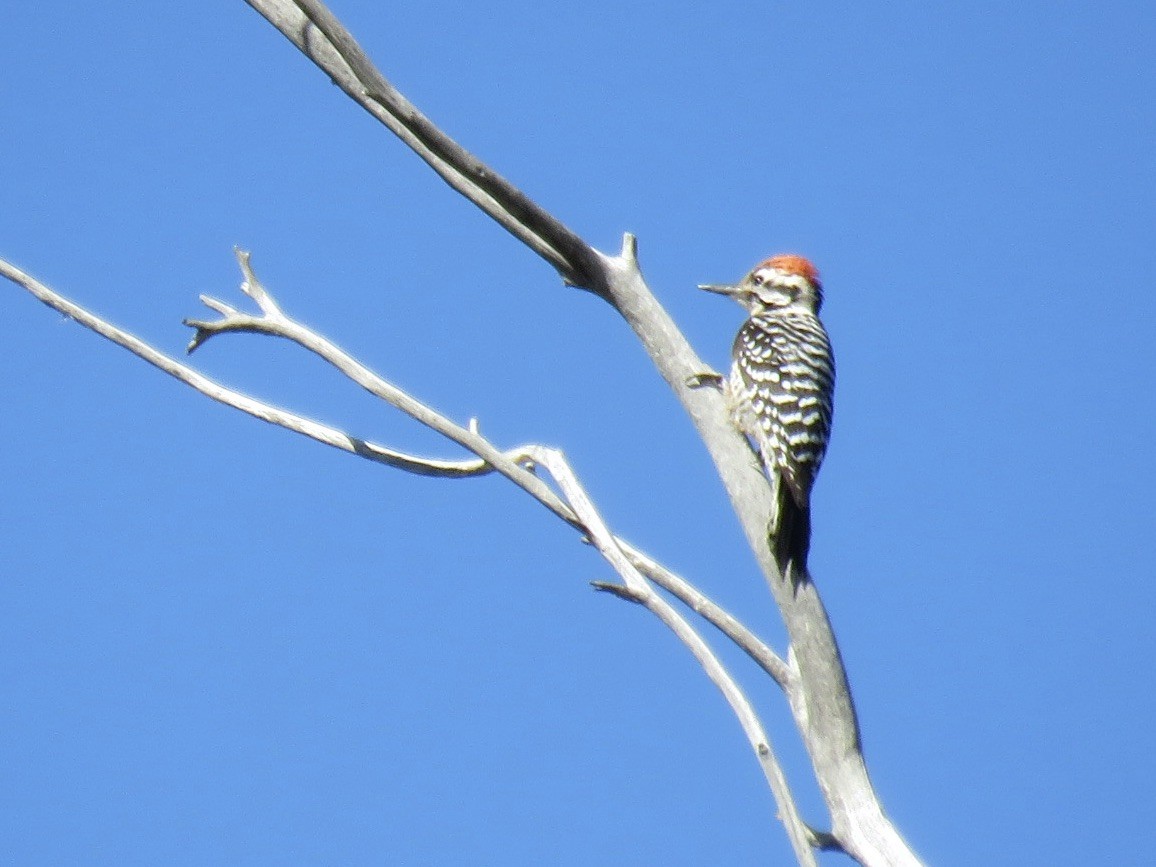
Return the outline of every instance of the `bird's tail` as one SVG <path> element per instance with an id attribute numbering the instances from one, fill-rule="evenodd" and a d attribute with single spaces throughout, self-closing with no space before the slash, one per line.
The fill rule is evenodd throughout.
<path id="1" fill-rule="evenodd" d="M 798 505 L 788 485 L 779 484 L 777 494 L 777 509 L 772 534 L 771 544 L 782 575 L 797 581 L 807 576 L 807 559 L 809 551 L 811 531 L 810 508 Z"/>

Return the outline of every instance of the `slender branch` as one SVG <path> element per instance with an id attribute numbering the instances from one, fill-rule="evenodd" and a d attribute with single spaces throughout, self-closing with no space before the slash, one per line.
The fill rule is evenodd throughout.
<path id="1" fill-rule="evenodd" d="M 249 268 L 247 253 L 236 251 L 245 276 L 241 289 L 263 307 L 262 315 L 243 314 L 214 299 L 204 298 L 205 304 L 222 315 L 217 321 L 185 320 L 196 331 L 188 349 L 193 352 L 214 335 L 232 332 L 259 333 L 288 339 L 321 357 L 367 391 L 478 456 L 497 472 L 505 476 L 539 500 L 556 514 L 571 523 L 575 522 L 573 515 L 545 482 L 525 469 L 519 461 L 505 455 L 475 430 L 455 423 L 387 381 L 327 339 L 283 314 L 276 308 L 266 306 L 269 294 Z"/>
<path id="2" fill-rule="evenodd" d="M 755 661 L 784 691 L 789 698 L 801 696 L 801 686 L 797 672 L 739 621 L 689 582 L 659 564 L 621 540 L 618 540 L 624 551 L 638 570 L 650 580 L 670 593 L 714 626 Z"/>
<path id="3" fill-rule="evenodd" d="M 268 423 L 283 427 L 327 445 L 370 460 L 420 475 L 457 478 L 490 474 L 495 468 L 478 458 L 459 461 L 450 461 L 416 457 L 393 450 L 306 417 L 267 404 L 224 386 L 156 349 L 133 335 L 113 325 L 60 295 L 6 260 L 0 259 L 0 275 L 21 286 L 46 305 L 127 350 L 148 363 L 210 398 Z"/>
<path id="4" fill-rule="evenodd" d="M 727 701 L 747 736 L 771 789 L 797 859 L 801 865 L 817 865 L 811 845 L 811 832 L 800 817 L 788 784 L 763 726 L 750 702 L 704 640 L 674 608 L 651 589 L 641 574 L 622 550 L 561 453 L 555 449 L 531 448 L 530 454 L 536 463 L 547 469 L 557 482 L 567 500 L 587 528 L 592 543 L 626 582 L 624 589 L 612 591 L 624 598 L 642 605 L 666 625 L 691 652 Z M 600 589 L 612 589 L 608 584 Z"/>
<path id="5" fill-rule="evenodd" d="M 580 237 L 441 131 L 384 78 L 348 31 L 323 3 L 312 0 L 245 0 L 321 68 L 351 98 L 393 132 L 449 184 L 554 267 L 566 283 L 604 295 L 601 279 L 603 272 L 592 249 Z"/>
<path id="6" fill-rule="evenodd" d="M 443 434 L 480 457 L 456 461 L 426 458 L 397 451 L 255 399 L 231 389 L 194 370 L 71 301 L 8 262 L 0 258 L 0 275 L 19 285 L 43 303 L 210 398 L 257 418 L 368 460 L 427 477 L 460 478 L 487 475 L 496 471 L 497 463 L 536 500 L 586 536 L 588 530 L 560 497 L 533 474 L 527 445 L 502 451 L 482 436 L 474 419 L 464 429 L 359 365 L 359 374 L 373 383 L 372 392 Z M 685 580 L 623 540 L 616 541 L 637 570 L 702 616 L 742 649 L 785 690 L 797 689 L 792 668 L 731 614 Z M 290 322 L 252 272 L 247 253 L 236 252 L 246 278 L 241 288 L 257 301 L 259 307 L 280 317 L 281 326 L 257 327 L 262 317 L 246 316 L 222 301 L 206 298 L 205 303 L 231 321 L 229 328 L 220 323 L 199 323 L 207 329 L 196 333 L 190 343 L 190 351 L 203 343 L 210 334 L 228 330 L 259 331 L 293 339 L 293 329 L 283 328 Z M 349 357 L 330 342 L 294 323 L 312 338 L 302 345 L 340 369 Z"/>

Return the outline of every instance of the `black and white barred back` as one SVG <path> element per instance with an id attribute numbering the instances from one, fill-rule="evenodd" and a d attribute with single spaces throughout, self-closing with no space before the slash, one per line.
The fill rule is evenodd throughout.
<path id="1" fill-rule="evenodd" d="M 811 489 L 827 449 L 833 416 L 834 362 L 828 335 L 818 317 L 805 310 L 786 308 L 755 313 L 743 324 L 734 341 L 732 366 L 728 388 L 738 427 L 758 446 L 768 475 L 777 471 L 789 489 L 797 507 L 809 510 Z"/>

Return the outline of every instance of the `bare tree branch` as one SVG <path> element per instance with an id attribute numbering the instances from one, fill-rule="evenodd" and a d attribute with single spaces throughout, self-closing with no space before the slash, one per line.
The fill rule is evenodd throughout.
<path id="1" fill-rule="evenodd" d="M 433 421 L 428 425 L 474 453 L 489 456 L 455 461 L 421 457 L 396 451 L 260 401 L 223 386 L 69 300 L 5 260 L 0 259 L 0 275 L 21 286 L 49 306 L 212 399 L 265 421 L 366 459 L 422 476 L 460 478 L 487 475 L 496 471 L 495 460 L 539 502 L 586 536 L 589 531 L 562 499 L 533 473 L 528 445 L 502 451 L 481 436 L 475 419 L 463 428 L 361 366 L 331 342 L 286 317 L 250 269 L 248 254 L 236 251 L 245 279 L 241 288 L 277 319 L 259 327 L 263 317 L 247 315 L 216 299 L 203 298 L 205 304 L 225 317 L 218 323 L 192 323 L 198 329 L 189 345 L 191 351 L 205 342 L 209 335 L 226 331 L 254 331 L 292 339 L 304 334 L 308 339 L 298 342 L 341 370 L 347 366 L 372 386 L 370 391 L 420 421 Z M 732 615 L 685 580 L 623 540 L 615 540 L 637 570 L 699 614 L 742 649 L 785 690 L 796 689 L 794 673 L 780 657 Z"/>
<path id="2" fill-rule="evenodd" d="M 708 369 L 649 290 L 639 270 L 634 236 L 626 235 L 621 253 L 612 258 L 592 249 L 565 230 L 566 245 L 581 250 L 582 274 L 569 265 L 561 270 L 566 280 L 595 289 L 612 303 L 637 334 L 658 369 L 688 411 L 714 459 L 750 545 L 782 612 L 806 685 L 797 716 L 819 779 L 840 780 L 830 791 L 824 789 L 836 829 L 847 806 L 876 803 L 865 769 L 859 747 L 858 725 L 838 649 L 824 609 L 813 584 L 785 582 L 765 541 L 772 505 L 768 485 L 744 438 L 729 422 L 722 398 L 715 390 L 689 388 L 688 380 Z M 394 91 L 375 69 L 366 72 L 364 55 L 344 28 L 316 2 L 284 0 L 246 0 L 332 78 L 336 84 L 410 146 L 446 180 L 499 222 L 520 211 L 524 196 L 505 181 L 488 189 L 484 197 L 456 178 L 498 176 L 463 150 L 446 147 L 442 133 L 436 155 L 424 142 L 430 138 L 430 122 L 405 103 L 397 115 L 384 111 L 368 94 Z M 872 824 L 890 825 L 880 812 Z M 843 799 L 839 793 L 849 787 L 855 794 Z M 538 222 L 525 230 L 537 237 Z M 543 253 L 530 239 L 526 241 L 536 252 Z M 362 82 L 357 70 L 371 80 Z M 314 21 L 322 22 L 328 37 Z"/>
<path id="3" fill-rule="evenodd" d="M 764 729 L 750 702 L 700 635 L 660 596 L 653 591 L 622 550 L 560 452 L 552 449 L 533 448 L 530 453 L 536 462 L 546 468 L 558 483 L 565 497 L 589 531 L 592 542 L 625 581 L 630 600 L 642 605 L 666 625 L 691 652 L 730 705 L 754 751 L 774 796 L 796 857 L 801 865 L 816 865 L 809 830 L 799 815 L 787 782 Z"/>
<path id="4" fill-rule="evenodd" d="M 589 537 L 590 529 L 561 498 L 531 471 L 533 446 L 526 446 L 503 452 L 481 435 L 475 421 L 465 428 L 380 377 L 326 338 L 285 315 L 251 268 L 249 253 L 235 251 L 244 277 L 241 288 L 263 310 L 260 316 L 245 314 L 219 300 L 202 296 L 202 301 L 223 317 L 213 322 L 185 320 L 196 331 L 188 347 L 191 353 L 214 335 L 231 332 L 250 332 L 285 338 L 314 353 L 375 396 L 480 457 L 487 467 L 507 477 L 562 519 Z M 616 543 L 638 571 L 696 611 L 754 659 L 784 690 L 797 690 L 796 675 L 783 660 L 736 619 L 697 588 L 619 538 Z M 435 474 L 437 468 L 430 464 L 424 474 Z M 422 461 L 410 456 L 410 462 Z"/>
<path id="5" fill-rule="evenodd" d="M 798 695 L 801 687 L 796 670 L 792 668 L 745 626 L 693 585 L 619 539 L 619 543 L 636 568 L 650 580 L 670 593 L 718 629 L 757 663 L 788 695 Z"/>
<path id="6" fill-rule="evenodd" d="M 451 185 L 547 261 L 571 284 L 592 291 L 610 302 L 636 333 L 655 365 L 685 407 L 716 464 L 745 535 L 781 611 L 790 641 L 790 662 L 785 664 L 767 649 L 760 663 L 784 687 L 831 816 L 831 834 L 811 833 L 811 842 L 826 848 L 839 848 L 866 865 L 919 865 L 918 860 L 885 815 L 869 779 L 861 748 L 859 729 L 844 667 L 825 609 L 809 575 L 798 581 L 784 580 L 766 540 L 772 505 L 768 484 L 742 435 L 730 423 L 717 390 L 689 388 L 688 381 L 709 371 L 645 284 L 638 264 L 635 240 L 627 234 L 621 252 L 613 257 L 597 251 L 441 132 L 384 79 L 333 15 L 318 0 L 247 0 L 349 95 L 398 136 Z M 312 351 L 337 350 L 329 359 L 360 384 L 476 454 L 482 461 L 433 465 L 359 440 L 315 422 L 274 409 L 223 388 L 66 301 L 49 304 L 203 393 L 262 419 L 291 428 L 331 445 L 415 472 L 472 476 L 492 469 L 513 481 L 573 526 L 587 533 L 584 523 L 546 483 L 526 469 L 524 452 L 501 452 L 478 434 L 474 426 L 463 428 L 435 414 L 317 336 L 263 303 L 257 294 L 263 316 L 247 316 L 217 302 L 209 302 L 224 318 L 217 323 L 198 323 L 193 347 L 223 331 L 251 331 L 291 338 Z M 710 605 L 688 602 L 729 636 L 746 636 Z M 641 555 L 622 545 L 621 554 L 636 569 L 652 577 Z M 6 263 L 0 272 L 37 294 L 24 274 Z M 686 591 L 675 581 L 667 589 L 676 595 Z"/>
<path id="7" fill-rule="evenodd" d="M 832 818 L 833 832 L 852 856 L 867 864 L 919 864 L 917 859 L 885 815 L 872 786 L 862 754 L 858 723 L 843 663 L 822 601 L 808 576 L 799 581 L 785 581 L 766 541 L 772 506 L 769 487 L 744 438 L 727 420 L 721 396 L 712 389 L 690 389 L 688 379 L 708 370 L 647 287 L 638 267 L 634 237 L 626 235 L 621 253 L 613 257 L 598 253 L 568 231 L 551 234 L 556 221 L 539 219 L 544 212 L 523 210 L 524 195 L 504 181 L 490 186 L 465 184 L 461 179 L 498 177 L 466 152 L 445 145 L 449 138 L 431 132 L 432 124 L 407 102 L 397 102 L 394 90 L 365 57 L 354 40 L 318 0 L 247 0 L 359 103 L 392 130 L 452 185 L 556 266 L 567 281 L 588 288 L 610 301 L 635 331 L 657 367 L 689 413 L 716 464 L 746 536 L 781 611 L 803 686 L 791 704 Z M 518 214 L 527 217 L 521 230 L 508 225 Z M 562 254 L 566 265 L 560 266 L 549 250 Z"/>
<path id="8" fill-rule="evenodd" d="M 270 405 L 228 388 L 163 353 L 131 334 L 113 325 L 63 297 L 7 261 L 0 258 L 0 275 L 23 287 L 45 304 L 210 398 L 268 423 L 283 427 L 332 447 L 415 474 L 430 476 L 459 477 L 483 475 L 493 472 L 494 468 L 483 460 L 445 461 L 414 457 L 350 435 L 340 430 L 300 415 Z"/>
<path id="9" fill-rule="evenodd" d="M 452 462 L 413 457 L 376 445 L 241 395 L 216 383 L 66 299 L 0 258 L 0 274 L 27 289 L 39 300 L 211 398 L 330 445 L 418 474 L 457 477 L 485 474 L 498 468 L 488 461 L 499 461 L 508 476 L 550 509 L 582 531 L 626 582 L 627 598 L 648 608 L 687 646 L 728 701 L 748 737 L 773 794 L 800 864 L 815 865 L 810 842 L 814 835 L 801 818 L 765 731 L 751 704 L 705 642 L 676 611 L 650 588 L 647 577 L 669 591 L 747 651 L 786 690 L 797 685 L 788 665 L 729 614 L 694 587 L 611 534 L 560 451 L 528 445 L 501 453 L 480 435 L 475 419 L 463 429 L 382 379 L 326 339 L 288 317 L 252 271 L 248 253 L 236 251 L 245 278 L 241 289 L 259 305 L 261 315 L 245 314 L 225 302 L 202 296 L 203 302 L 223 317 L 215 322 L 187 321 L 196 331 L 189 345 L 190 353 L 218 333 L 249 332 L 284 337 L 314 352 L 372 393 L 487 459 Z M 561 501 L 529 468 L 543 465 L 561 486 L 566 501 Z"/>
<path id="10" fill-rule="evenodd" d="M 553 266 L 568 284 L 605 295 L 601 280 L 603 272 L 592 249 L 581 238 L 437 128 L 381 75 L 348 31 L 322 3 L 305 0 L 297 2 L 269 2 L 245 0 L 331 77 L 332 81 L 409 146 L 448 183 Z"/>

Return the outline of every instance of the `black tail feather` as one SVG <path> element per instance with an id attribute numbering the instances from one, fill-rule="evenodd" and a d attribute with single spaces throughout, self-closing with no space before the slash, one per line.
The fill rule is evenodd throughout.
<path id="1" fill-rule="evenodd" d="M 808 574 L 807 567 L 811 532 L 810 509 L 799 506 L 792 494 L 788 485 L 780 484 L 776 526 L 772 542 L 774 554 L 784 577 L 790 574 L 796 581 Z"/>

